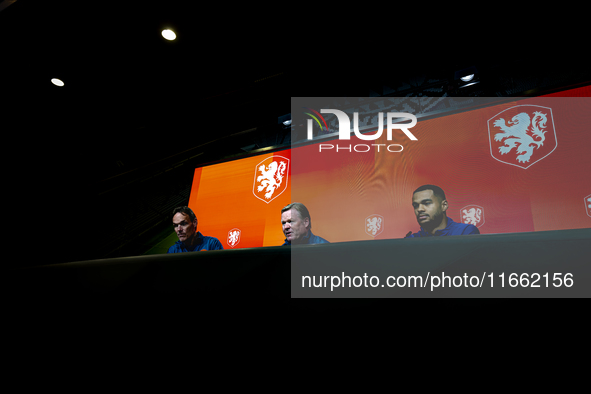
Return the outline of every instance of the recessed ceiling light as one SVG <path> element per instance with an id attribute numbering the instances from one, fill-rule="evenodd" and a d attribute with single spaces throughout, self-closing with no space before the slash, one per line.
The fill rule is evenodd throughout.
<path id="1" fill-rule="evenodd" d="M 162 35 L 165 39 L 169 40 L 173 40 L 176 38 L 176 34 L 171 30 L 170 29 L 166 29 L 162 31 Z"/>
<path id="2" fill-rule="evenodd" d="M 51 81 L 54 85 L 59 86 L 64 86 L 64 82 L 59 79 L 55 78 L 54 78 L 52 79 L 51 80 Z"/>
<path id="3" fill-rule="evenodd" d="M 462 86 L 459 88 L 464 88 L 469 86 L 474 85 L 479 83 L 479 81 L 474 81 L 476 82 L 472 82 Z"/>

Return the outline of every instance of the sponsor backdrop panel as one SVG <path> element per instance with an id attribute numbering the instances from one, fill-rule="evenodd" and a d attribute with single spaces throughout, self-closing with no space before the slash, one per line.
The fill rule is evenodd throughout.
<path id="1" fill-rule="evenodd" d="M 314 233 L 332 242 L 400 238 L 419 229 L 411 205 L 412 191 L 422 184 L 437 184 L 445 190 L 449 203 L 448 215 L 454 220 L 476 225 L 483 234 L 586 228 L 591 228 L 591 185 L 590 179 L 591 157 L 588 152 L 591 141 L 591 99 L 587 97 L 539 97 L 520 99 L 480 108 L 478 98 L 474 98 L 474 110 L 427 119 L 417 112 L 418 122 L 408 130 L 418 139 L 413 141 L 402 130 L 394 128 L 390 140 L 386 131 L 386 113 L 405 109 L 378 108 L 383 113 L 384 127 L 382 135 L 374 140 L 361 139 L 351 133 L 350 140 L 339 140 L 338 135 L 309 145 L 227 162 L 196 169 L 189 201 L 199 220 L 198 229 L 202 234 L 217 237 L 226 249 L 281 245 L 284 241 L 280 219 L 280 209 L 293 201 L 303 202 L 310 210 Z M 291 100 L 294 124 L 303 123 L 312 113 L 319 122 L 313 121 L 314 135 L 336 133 L 334 113 L 320 114 L 321 107 L 313 107 L 317 99 L 295 98 Z M 372 107 L 354 108 L 355 99 L 344 102 L 353 127 L 353 112 L 358 111 L 365 130 L 377 130 L 377 112 L 373 118 L 362 114 Z M 572 96 L 588 95 L 589 88 L 573 90 Z"/>
<path id="2" fill-rule="evenodd" d="M 282 245 L 283 237 L 280 219 L 281 208 L 290 202 L 289 183 L 289 171 L 290 151 L 286 150 L 272 154 L 262 155 L 204 167 L 196 170 L 188 206 L 195 212 L 198 219 L 198 229 L 202 234 L 218 238 L 225 248 L 240 248 Z"/>
<path id="3" fill-rule="evenodd" d="M 275 246 L 282 245 L 285 240 L 282 229 L 281 220 L 281 209 L 291 202 L 291 154 L 290 150 L 276 152 L 271 159 L 266 159 L 267 163 L 271 160 L 278 164 L 277 171 L 273 176 L 274 182 L 270 182 L 271 188 L 267 187 L 263 190 L 271 190 L 270 199 L 264 208 L 265 222 L 265 229 L 263 246 Z M 257 167 L 257 174 L 253 181 L 256 189 L 260 188 L 265 179 L 261 177 L 261 166 Z M 261 209 L 262 205 L 260 203 L 252 207 L 254 209 Z M 281 163 L 285 163 L 285 174 L 281 173 L 282 168 Z"/>
<path id="4" fill-rule="evenodd" d="M 330 242 L 341 242 L 368 239 L 365 230 L 364 223 L 367 216 L 373 213 L 373 207 L 378 201 L 375 197 L 374 185 L 371 181 L 375 175 L 375 159 L 371 153 L 352 155 L 339 152 L 323 152 L 317 155 L 318 145 L 312 145 L 292 149 L 292 162 L 297 164 L 297 171 L 292 171 L 292 200 L 302 203 L 308 207 L 313 225 L 312 232 L 326 239 Z"/>
<path id="5" fill-rule="evenodd" d="M 537 98 L 520 99 L 497 105 L 430 119 L 422 119 L 410 130 L 418 140 L 413 141 L 396 129 L 389 141 L 385 131 L 376 141 L 361 140 L 352 133 L 349 140 L 333 139 L 293 150 L 292 173 L 292 199 L 308 205 L 314 224 L 314 233 L 333 242 L 402 237 L 409 231 L 419 231 L 411 205 L 412 190 L 423 184 L 437 184 L 445 190 L 450 206 L 447 215 L 454 220 L 476 225 L 483 234 L 586 228 L 591 227 L 584 200 L 591 192 L 590 172 L 591 160 L 588 150 L 591 145 L 591 100 L 585 97 Z M 317 98 L 292 100 L 292 113 L 303 107 L 312 107 Z M 362 106 L 341 109 L 349 115 L 353 130 L 353 112 L 359 112 L 359 119 L 364 119 Z M 385 148 L 391 144 L 399 144 L 404 148 L 394 153 Z M 327 124 L 334 124 L 333 113 L 322 114 Z M 385 117 L 388 108 L 381 108 Z M 473 105 L 479 106 L 477 97 Z"/>

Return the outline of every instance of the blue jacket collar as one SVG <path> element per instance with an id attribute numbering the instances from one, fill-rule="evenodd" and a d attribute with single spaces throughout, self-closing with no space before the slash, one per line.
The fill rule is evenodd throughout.
<path id="1" fill-rule="evenodd" d="M 300 243 L 302 244 L 308 244 L 310 241 L 310 237 L 313 236 L 313 235 L 310 229 L 307 234 L 303 237 L 303 241 L 305 241 Z M 286 238 L 283 245 L 291 245 L 291 242 L 286 239 L 288 238 Z"/>
<path id="2" fill-rule="evenodd" d="M 449 217 L 447 217 L 447 223 L 445 228 L 441 230 L 437 230 L 433 235 L 433 236 L 445 235 L 451 231 L 451 227 L 456 223 Z M 432 236 L 432 234 L 426 232 L 421 226 L 420 229 L 419 233 L 423 236 Z"/>
<path id="3" fill-rule="evenodd" d="M 180 240 L 176 242 L 176 244 L 182 246 L 180 247 L 186 250 L 191 251 L 192 251 L 203 243 L 203 238 L 202 234 L 198 231 L 196 235 L 197 239 L 197 241 L 195 245 L 191 248 L 188 247 L 184 242 L 180 241 Z"/>

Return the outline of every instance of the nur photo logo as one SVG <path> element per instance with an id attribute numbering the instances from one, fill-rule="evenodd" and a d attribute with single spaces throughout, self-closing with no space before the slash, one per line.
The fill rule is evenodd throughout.
<path id="1" fill-rule="evenodd" d="M 394 130 L 399 130 L 403 132 L 407 138 L 413 141 L 418 141 L 416 137 L 409 129 L 413 127 L 417 124 L 417 119 L 415 115 L 409 113 L 397 112 L 387 112 L 385 116 L 383 112 L 378 112 L 378 130 L 373 134 L 362 134 L 359 128 L 359 112 L 353 112 L 353 132 L 358 139 L 365 141 L 374 141 L 382 137 L 385 128 L 386 132 L 386 139 L 392 142 Z M 320 112 L 307 107 L 302 107 L 307 111 L 303 112 L 310 117 L 307 121 L 307 139 L 311 141 L 314 137 L 314 124 L 317 124 L 321 131 L 330 132 L 326 121 L 322 114 L 332 114 L 336 116 L 339 126 L 338 134 L 341 141 L 351 140 L 351 122 L 349 117 L 345 112 L 335 109 L 321 109 Z M 401 144 L 351 144 L 342 146 L 338 144 L 319 144 L 319 152 L 330 150 L 353 152 L 368 152 L 373 150 L 382 151 L 386 151 L 394 153 L 402 152 L 404 148 Z M 399 121 L 411 119 L 409 123 L 398 123 Z"/>

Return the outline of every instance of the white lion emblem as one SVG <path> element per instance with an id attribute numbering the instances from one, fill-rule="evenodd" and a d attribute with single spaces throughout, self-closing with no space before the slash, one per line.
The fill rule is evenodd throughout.
<path id="1" fill-rule="evenodd" d="M 382 222 L 382 218 L 378 217 L 374 217 L 370 218 L 367 218 L 367 221 L 366 226 L 368 231 L 371 232 L 372 237 L 373 235 L 374 237 L 381 227 Z"/>
<path id="2" fill-rule="evenodd" d="M 287 166 L 286 162 L 282 161 L 278 164 L 276 161 L 272 161 L 267 168 L 263 163 L 257 170 L 263 174 L 257 177 L 257 183 L 260 182 L 260 186 L 257 187 L 257 191 L 260 192 L 264 189 L 266 190 L 265 197 L 266 199 L 270 199 L 274 192 L 281 184 L 283 180 Z"/>
<path id="3" fill-rule="evenodd" d="M 473 207 L 468 210 L 464 209 L 463 211 L 463 215 L 462 219 L 465 224 L 471 224 L 476 226 L 481 220 L 482 210 L 478 208 Z"/>
<path id="4" fill-rule="evenodd" d="M 495 134 L 494 141 L 501 141 L 504 139 L 504 146 L 499 147 L 499 153 L 504 154 L 508 153 L 516 147 L 517 159 L 521 164 L 529 161 L 534 149 L 536 149 L 543 145 L 545 138 L 544 134 L 548 131 L 544 130 L 547 120 L 546 114 L 536 111 L 532 120 L 528 114 L 523 112 L 516 115 L 506 124 L 503 118 L 498 119 L 494 122 L 494 126 L 500 128 L 503 132 Z"/>
<path id="5" fill-rule="evenodd" d="M 230 231 L 228 237 L 229 244 L 232 246 L 236 246 L 234 245 L 238 242 L 239 234 L 240 236 L 240 231 L 238 230 L 234 230 L 236 231 Z"/>

